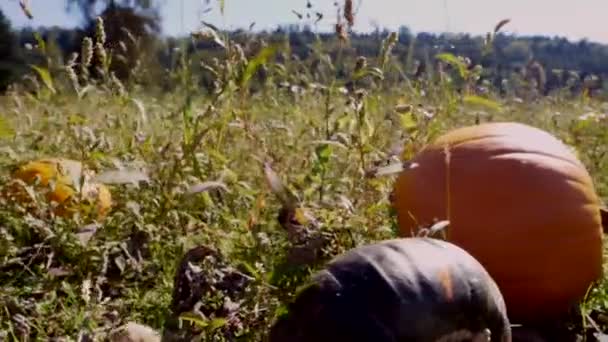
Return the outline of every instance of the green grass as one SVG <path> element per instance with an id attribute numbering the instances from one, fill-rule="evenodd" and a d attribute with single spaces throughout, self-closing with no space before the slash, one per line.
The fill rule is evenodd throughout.
<path id="1" fill-rule="evenodd" d="M 91 88 L 79 96 L 63 75 L 37 75 L 44 80 L 33 92 L 22 87 L 0 98 L 0 184 L 7 183 L 13 165 L 35 158 L 60 157 L 78 160 L 99 173 L 122 166 L 136 168 L 150 177 L 148 182 L 109 185 L 115 202 L 112 212 L 86 245 L 79 242 L 77 233 L 91 221 L 82 218 L 64 219 L 53 217 L 43 203 L 38 211 L 27 214 L 18 203 L 2 200 L 0 213 L 0 332 L 9 339 L 29 336 L 39 341 L 83 335 L 102 339 L 111 329 L 133 320 L 159 330 L 176 325 L 170 310 L 174 278 L 179 262 L 186 251 L 198 245 L 211 246 L 221 254 L 208 269 L 222 272 L 205 297 L 204 309 L 210 314 L 197 321 L 207 341 L 225 335 L 249 341 L 262 340 L 274 318 L 312 270 L 284 267 L 289 237 L 276 218 L 282 205 L 265 180 L 263 164 L 266 160 L 299 199 L 335 238 L 328 252 L 331 257 L 363 243 L 395 237 L 396 223 L 387 199 L 394 180 L 390 177 L 371 179 L 364 177 L 366 171 L 389 160 L 396 143 L 404 147 L 403 157 L 410 156 L 438 135 L 454 127 L 492 121 L 519 121 L 547 130 L 573 147 L 590 172 L 603 199 L 608 193 L 607 151 L 608 135 L 604 120 L 583 115 L 606 112 L 604 103 L 579 96 L 567 99 L 555 96 L 522 102 L 515 98 L 461 96 L 449 83 L 428 84 L 382 83 L 383 69 L 369 69 L 355 85 L 360 92 L 343 93 L 340 82 L 324 74 L 320 81 L 300 82 L 310 76 L 297 65 L 279 66 L 265 60 L 274 51 L 264 50 L 245 62 L 228 53 L 226 59 L 231 68 L 218 69 L 219 92 L 212 96 L 197 90 L 187 69 L 171 71 L 182 85 L 166 93 L 135 87 L 124 91 L 110 76 L 103 82 L 87 81 Z M 604 329 L 597 313 L 608 312 L 608 285 L 605 281 L 595 287 L 582 307 Z M 245 274 L 247 289 L 232 294 L 239 307 L 219 315 L 227 293 L 222 291 L 222 276 Z M 258 67 L 266 62 L 271 76 L 264 85 L 255 84 L 257 92 L 246 92 Z M 309 87 L 281 89 L 279 80 Z M 187 194 L 196 185 L 210 186 L 208 191 Z M 52 90 L 44 86 L 46 77 L 55 77 Z M 389 57 L 383 73 L 394 72 Z"/>

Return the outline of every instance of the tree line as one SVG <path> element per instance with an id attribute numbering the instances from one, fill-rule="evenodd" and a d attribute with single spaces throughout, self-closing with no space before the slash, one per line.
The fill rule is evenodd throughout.
<path id="1" fill-rule="evenodd" d="M 519 87 L 527 92 L 532 89 L 542 96 L 563 88 L 576 92 L 585 89 L 595 92 L 608 91 L 608 51 L 608 45 L 583 40 L 574 42 L 561 37 L 531 36 L 517 36 L 498 32 L 489 43 L 487 36 L 464 34 L 436 34 L 424 32 L 414 34 L 404 25 L 398 31 L 398 38 L 393 47 L 391 62 L 401 71 L 398 77 L 416 78 L 425 77 L 443 66 L 436 61 L 435 56 L 446 52 L 455 56 L 463 56 L 468 69 L 479 67 L 483 70 L 476 84 L 490 86 L 503 93 L 510 87 Z M 178 52 L 187 52 L 189 57 L 199 61 L 217 57 L 221 48 L 214 39 L 198 40 L 188 37 L 160 37 L 160 17 L 154 1 L 130 0 L 116 1 L 66 0 L 68 4 L 79 10 L 83 18 L 82 28 L 68 29 L 59 27 L 13 30 L 8 19 L 0 11 L 0 90 L 6 90 L 11 83 L 17 82 L 30 71 L 28 65 L 37 63 L 45 59 L 58 68 L 76 53 L 81 53 L 83 37 L 95 35 L 95 19 L 98 14 L 104 19 L 106 34 L 106 46 L 113 54 L 111 68 L 119 79 L 128 81 L 143 75 L 134 75 L 138 68 L 146 68 L 146 85 L 166 81 L 162 71 L 174 68 L 180 63 Z M 311 25 L 292 24 L 269 31 L 254 32 L 242 29 L 223 33 L 245 46 L 252 41 L 277 42 L 289 42 L 289 59 L 307 60 L 314 57 L 315 49 L 320 49 L 334 60 L 353 61 L 360 57 L 374 59 L 380 56 L 383 42 L 391 32 L 379 29 L 369 33 L 348 32 L 347 40 L 333 32 L 315 32 Z M 337 77 L 346 75 L 347 63 L 336 66 Z M 45 43 L 44 56 L 32 48 L 40 44 L 39 38 Z M 104 3 L 101 13 L 94 12 L 96 2 Z M 205 77 L 201 74 L 201 82 L 205 84 Z"/>

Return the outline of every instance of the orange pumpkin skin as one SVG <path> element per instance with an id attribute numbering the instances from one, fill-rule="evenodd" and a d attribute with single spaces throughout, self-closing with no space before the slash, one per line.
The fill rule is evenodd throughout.
<path id="1" fill-rule="evenodd" d="M 447 240 L 463 248 L 481 262 L 495 280 L 504 296 L 510 319 L 516 324 L 560 317 L 584 297 L 590 285 L 602 276 L 602 230 L 600 212 L 601 203 L 596 194 L 592 180 L 584 166 L 568 148 L 549 133 L 523 124 L 506 122 L 485 124 L 456 129 L 440 137 L 420 152 L 412 161 L 412 167 L 402 172 L 397 179 L 392 196 L 401 235 L 412 236 L 421 225 L 428 225 L 437 220 L 449 220 L 451 225 L 447 229 Z"/>
<path id="2" fill-rule="evenodd" d="M 56 202 L 58 205 L 53 211 L 56 216 L 68 217 L 79 211 L 86 213 L 84 207 L 71 203 L 71 199 L 77 199 L 80 195 L 72 184 L 84 173 L 89 170 L 83 170 L 83 166 L 80 162 L 62 158 L 47 158 L 28 162 L 18 167 L 13 173 L 13 180 L 18 179 L 31 186 L 38 180 L 39 190 L 43 190 L 48 201 Z M 93 210 L 98 221 L 105 219 L 112 207 L 112 197 L 108 188 L 103 184 L 87 181 L 83 184 L 82 193 L 83 199 L 94 204 Z M 2 196 L 6 198 L 12 198 L 28 207 L 32 206 L 31 200 L 22 187 L 14 181 L 4 187 Z M 54 188 L 49 187 L 54 182 Z"/>

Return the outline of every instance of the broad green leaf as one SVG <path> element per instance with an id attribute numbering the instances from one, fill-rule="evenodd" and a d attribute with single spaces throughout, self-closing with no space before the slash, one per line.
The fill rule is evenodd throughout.
<path id="1" fill-rule="evenodd" d="M 466 66 L 463 61 L 462 61 L 457 57 L 454 55 L 450 53 L 441 53 L 436 56 L 436 58 L 444 62 L 457 68 L 459 73 L 461 77 L 465 78 L 466 76 L 467 70 Z"/>
<path id="2" fill-rule="evenodd" d="M 246 68 L 241 77 L 240 84 L 241 87 L 244 87 L 249 81 L 261 65 L 265 64 L 270 57 L 277 51 L 277 46 L 273 45 L 270 45 L 261 50 L 255 57 L 248 62 Z"/>
<path id="3" fill-rule="evenodd" d="M 356 73 L 352 76 L 353 80 L 358 80 L 368 76 L 372 76 L 382 80 L 384 79 L 384 74 L 382 70 L 376 67 L 366 67 L 368 68 L 364 68 Z"/>
<path id="4" fill-rule="evenodd" d="M 226 325 L 227 323 L 227 319 L 223 318 L 213 318 L 209 324 L 209 328 L 213 331 L 214 330 L 216 330 Z"/>
<path id="5" fill-rule="evenodd" d="M 193 313 L 188 312 L 186 313 L 182 313 L 179 317 L 180 320 L 186 321 L 194 324 L 200 327 L 204 328 L 210 325 L 209 324 L 205 319 L 204 319 L 197 315 Z"/>
<path id="6" fill-rule="evenodd" d="M 332 150 L 331 145 L 328 144 L 318 145 L 315 151 L 316 154 L 319 161 L 319 162 L 323 164 L 328 162 L 332 154 Z"/>
<path id="7" fill-rule="evenodd" d="M 42 54 L 46 55 L 46 43 L 42 37 L 38 32 L 34 32 L 33 34 L 36 41 L 38 45 L 38 47 L 42 53 Z"/>
<path id="8" fill-rule="evenodd" d="M 210 149 L 210 150 L 206 152 L 210 155 L 209 156 L 213 158 L 214 160 L 219 162 L 223 164 L 227 164 L 229 161 L 229 159 L 227 158 L 217 150 Z"/>
<path id="9" fill-rule="evenodd" d="M 42 80 L 46 87 L 55 95 L 56 91 L 53 85 L 53 80 L 49 71 L 47 68 L 41 67 L 34 65 L 30 65 L 31 68 L 34 69 Z"/>
<path id="10" fill-rule="evenodd" d="M 417 130 L 418 124 L 415 117 L 413 113 L 409 112 L 411 113 L 400 114 L 400 121 L 402 128 L 409 132 L 413 130 Z"/>
<path id="11" fill-rule="evenodd" d="M 14 131 L 10 126 L 6 119 L 0 117 L 0 139 L 5 138 L 9 138 L 13 136 L 15 132 Z"/>
<path id="12" fill-rule="evenodd" d="M 183 321 L 193 323 L 198 326 L 202 328 L 208 328 L 213 331 L 225 326 L 228 321 L 224 318 L 215 318 L 211 320 L 206 320 L 193 313 L 187 312 L 180 315 L 179 318 Z"/>
<path id="13" fill-rule="evenodd" d="M 463 98 L 464 103 L 469 105 L 478 106 L 493 110 L 500 110 L 501 108 L 500 104 L 492 100 L 484 98 L 479 96 L 473 95 L 468 95 Z"/>
<path id="14" fill-rule="evenodd" d="M 84 115 L 77 114 L 73 114 L 68 117 L 68 123 L 72 125 L 81 125 L 86 124 L 86 117 L 82 116 Z"/>

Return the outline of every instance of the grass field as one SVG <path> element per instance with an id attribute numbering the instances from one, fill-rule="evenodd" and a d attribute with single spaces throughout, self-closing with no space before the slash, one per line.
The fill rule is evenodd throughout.
<path id="1" fill-rule="evenodd" d="M 335 237 L 326 258 L 365 243 L 398 236 L 388 198 L 395 177 L 368 178 L 364 174 L 375 167 L 410 157 L 426 143 L 451 128 L 491 121 L 517 121 L 547 130 L 571 146 L 590 171 L 602 199 L 608 195 L 606 104 L 583 95 L 572 97 L 557 95 L 525 101 L 513 96 L 475 95 L 470 91 L 458 92 L 451 82 L 386 82 L 380 77 L 396 71 L 390 68 L 390 49 L 376 61 L 357 66 L 353 61 L 342 61 L 355 83 L 350 91 L 343 81 L 327 77 L 337 61 L 325 63 L 326 76 L 317 78 L 309 69 L 310 61 L 280 63 L 267 61 L 271 48 L 245 58 L 230 43 L 225 58 L 212 68 L 218 85 L 214 94 L 203 93 L 193 82 L 187 68 L 171 71 L 183 84 L 168 93 L 122 84 L 106 72 L 104 80 L 70 82 L 70 72 L 35 74 L 36 80 L 0 97 L 0 184 L 8 184 L 11 170 L 18 164 L 36 158 L 61 157 L 80 161 L 99 174 L 113 170 L 123 170 L 106 174 L 115 205 L 93 235 L 86 233 L 94 222 L 88 217 L 61 218 L 51 215 L 51 208 L 40 198 L 35 210 L 26 211 L 20 203 L 2 197 L 0 208 L 0 332 L 4 339 L 60 340 L 84 338 L 103 339 L 111 329 L 133 320 L 159 330 L 174 328 L 177 322 L 171 311 L 174 280 L 180 259 L 189 249 L 202 244 L 220 253 L 200 269 L 209 276 L 201 311 L 207 318 L 187 316 L 202 332 L 204 341 L 237 340 L 262 340 L 273 320 L 308 274 L 306 267 L 294 267 L 289 255 L 288 235 L 277 218 L 282 204 L 267 182 L 263 165 L 266 161 L 325 230 Z M 569 322 L 593 331 L 608 326 L 608 287 L 602 281 L 581 306 L 586 321 Z M 255 75 L 262 64 L 270 77 L 262 85 Z"/>

